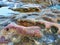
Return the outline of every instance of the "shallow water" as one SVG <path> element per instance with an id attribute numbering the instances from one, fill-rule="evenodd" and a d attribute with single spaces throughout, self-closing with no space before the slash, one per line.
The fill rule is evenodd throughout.
<path id="1" fill-rule="evenodd" d="M 8 7 L 4 7 L 0 8 L 0 30 L 4 28 L 4 26 L 8 25 L 11 21 L 9 17 L 10 17 L 16 14 L 19 14 L 19 12 L 15 12 L 7 8 L 10 8 Z"/>
<path id="2" fill-rule="evenodd" d="M 59 9 L 60 11 L 60 5 L 55 5 L 50 7 L 52 9 Z"/>
<path id="3" fill-rule="evenodd" d="M 8 7 L 4 7 L 0 8 L 0 16 L 10 17 L 11 16 L 15 14 L 20 14 L 17 18 L 20 16 L 22 17 L 22 15 L 21 13 L 13 11 L 7 8 L 10 8 Z M 5 19 L 6 18 L 2 19 L 4 18 L 0 19 L 0 25 L 1 23 L 0 28 L 0 30 L 4 28 L 4 26 L 5 26 L 9 23 L 11 23 L 11 20 L 7 18 Z M 48 35 L 48 38 L 45 34 L 46 37 L 44 37 L 41 39 L 47 43 L 51 43 L 55 41 L 54 38 L 56 38 L 52 35 L 53 36 L 49 35 L 51 36 Z M 34 15 L 33 17 L 32 13 L 30 17 L 29 15 L 28 17 L 27 14 L 24 15 L 23 13 L 24 16 L 27 16 L 27 17 L 25 18 L 30 19 L 35 18 L 39 16 Z M 56 5 L 49 8 L 53 9 L 57 9 L 60 10 L 60 5 Z M 9 45 L 13 45 L 13 43 L 9 43 Z M 40 13 L 40 15 L 44 14 L 42 13 L 44 12 Z M 33 7 L 33 6 L 32 5 L 32 7 Z"/>
<path id="4" fill-rule="evenodd" d="M 9 9 L 7 8 L 9 7 L 4 7 L 0 8 L 0 15 L 7 17 L 11 16 L 15 14 L 20 14 L 17 12 L 15 12 Z"/>

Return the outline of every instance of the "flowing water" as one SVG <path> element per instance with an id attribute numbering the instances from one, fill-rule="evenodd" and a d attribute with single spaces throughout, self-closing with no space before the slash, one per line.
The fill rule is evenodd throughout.
<path id="1" fill-rule="evenodd" d="M 11 5 L 9 4 L 10 6 L 7 6 L 7 7 L 2 7 L 0 8 L 0 31 L 4 26 L 8 25 L 9 23 L 11 23 L 11 19 L 9 17 L 13 16 L 15 14 L 19 15 L 20 17 L 21 13 L 13 11 L 12 10 L 8 9 Z M 43 41 L 46 41 L 46 43 L 51 43 L 54 42 L 56 40 L 54 39 L 55 37 L 52 35 L 45 36 L 42 38 Z M 57 10 L 60 10 L 60 4 L 57 4 L 57 5 L 53 5 L 54 6 L 48 7 L 52 9 L 57 9 Z M 26 17 L 26 14 L 25 17 L 22 18 L 26 18 L 29 19 L 29 18 L 32 19 L 32 18 L 36 18 L 37 17 L 36 15 L 33 15 L 31 14 L 31 15 L 29 15 Z M 12 45 L 11 43 L 9 45 Z M 6 0 L 5 0 L 6 1 Z M 22 4 L 21 5 L 22 5 Z M 16 5 L 15 5 L 16 6 Z M 13 6 L 12 7 L 13 7 Z M 16 8 L 16 7 L 15 7 Z M 43 12 L 42 13 L 43 13 Z M 20 14 L 20 15 L 19 14 Z"/>

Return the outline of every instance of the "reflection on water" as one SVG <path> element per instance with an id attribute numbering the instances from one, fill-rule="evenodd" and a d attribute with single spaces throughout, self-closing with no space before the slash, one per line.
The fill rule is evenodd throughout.
<path id="1" fill-rule="evenodd" d="M 15 5 L 13 3 L 11 4 L 10 2 L 9 4 L 7 3 L 9 6 L 8 7 L 2 7 L 2 8 L 0 8 L 0 26 L 2 25 L 2 26 L 7 26 L 9 23 L 11 23 L 11 20 L 9 18 L 5 18 L 3 16 L 8 17 L 17 14 L 17 15 L 20 14 L 19 16 L 16 16 L 16 18 L 20 18 L 20 17 L 24 18 L 24 19 L 27 18 L 27 19 L 32 19 L 38 17 L 38 16 L 41 16 L 38 14 L 35 13 L 35 14 L 29 14 L 28 16 L 27 14 L 23 14 L 22 16 L 21 13 L 13 11 L 7 8 L 10 8 L 10 5 L 12 7 Z M 48 44 L 48 43 L 53 43 L 55 41 L 57 36 L 53 34 L 52 35 L 46 34 L 46 35 L 44 35 L 44 37 L 42 37 L 42 39 L 40 41 L 45 41 Z M 51 9 L 59 9 L 60 10 L 60 5 L 55 5 L 50 7 Z M 23 8 L 22 4 L 23 5 L 23 3 L 20 4 L 20 3 L 18 5 L 16 3 L 17 7 L 20 7 L 21 6 Z M 26 7 L 29 6 L 29 7 L 35 7 L 33 5 L 30 5 L 30 6 L 28 5 L 23 6 Z M 48 14 L 48 16 L 54 18 L 54 16 L 50 14 Z M 9 43 L 9 45 L 13 45 L 13 43 Z M 60 23 L 60 20 L 58 20 L 58 23 Z M 1 26 L 0 29 L 1 29 Z M 21 16 L 19 17 L 19 16 Z M 13 4 L 13 5 L 12 5 Z M 16 8 L 16 7 L 15 8 Z M 40 13 L 40 12 L 39 12 Z M 43 12 L 42 12 L 43 13 Z M 55 29 L 54 29 L 55 30 Z"/>
<path id="2" fill-rule="evenodd" d="M 57 5 L 52 6 L 49 8 L 54 9 L 60 9 L 60 5 L 59 4 Z"/>
<path id="3" fill-rule="evenodd" d="M 6 16 L 9 17 L 7 16 L 12 16 L 14 14 L 20 14 L 17 12 L 15 12 L 9 9 L 7 8 L 9 7 L 4 7 L 0 8 L 0 15 Z"/>

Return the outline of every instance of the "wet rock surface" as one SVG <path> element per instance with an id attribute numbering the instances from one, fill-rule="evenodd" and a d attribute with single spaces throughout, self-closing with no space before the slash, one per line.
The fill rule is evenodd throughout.
<path id="1" fill-rule="evenodd" d="M 26 4 L 26 3 L 22 3 L 21 1 L 20 3 L 15 3 L 15 2 L 6 2 L 5 4 L 3 3 L 3 4 L 2 3 L 0 5 L 1 8 L 0 8 L 0 30 L 2 30 L 5 27 L 11 23 L 14 22 L 15 23 L 17 22 L 17 20 L 22 20 L 23 19 L 24 20 L 24 19 L 27 19 L 27 20 L 29 19 L 34 21 L 34 20 L 43 20 L 43 21 L 47 21 L 42 19 L 42 16 L 44 16 L 44 15 L 47 16 L 48 18 L 54 19 L 56 21 L 54 23 L 55 26 L 57 26 L 59 28 L 57 25 L 60 25 L 60 19 L 58 15 L 60 14 L 60 6 L 59 5 L 53 6 L 52 7 L 46 8 L 47 6 L 46 7 L 42 5 L 38 4 L 37 5 L 34 4 Z M 46 27 L 45 27 L 45 25 L 43 25 L 42 24 L 40 25 L 40 23 L 38 23 L 38 25 L 37 24 L 35 25 L 35 22 L 34 23 L 31 23 L 31 22 L 29 23 L 29 21 L 27 22 L 28 25 L 27 26 L 30 25 L 31 26 L 33 24 L 36 26 L 37 25 L 38 26 L 39 24 L 40 28 L 43 28 L 41 30 L 43 30 L 43 32 L 41 31 L 41 35 L 43 33 L 43 37 L 38 40 L 36 38 L 33 38 L 36 39 L 39 43 L 43 43 L 41 45 L 59 45 L 60 37 L 58 36 L 58 34 L 56 34 L 58 32 L 59 29 L 56 28 L 51 26 L 50 28 L 45 30 Z M 29 12 L 29 13 L 25 13 L 24 11 L 23 13 L 20 12 L 19 11 L 15 11 L 11 9 L 18 9 L 18 8 L 23 8 L 24 7 L 24 8 L 28 8 L 28 7 L 35 7 L 32 5 L 39 6 L 39 9 L 41 9 L 41 11 L 40 12 Z M 51 23 L 53 24 L 52 22 L 48 21 L 47 22 L 50 22 L 49 24 Z M 24 25 L 26 25 L 26 21 Z M 50 26 L 47 24 L 47 26 Z M 49 31 L 46 31 L 46 30 L 49 30 Z M 29 39 L 26 39 L 26 40 L 29 40 Z M 55 25 L 56 22 L 57 24 Z M 53 7 L 55 7 L 54 9 Z M 59 22 L 57 23 L 57 21 Z M 9 30 L 7 29 L 7 31 Z M 38 35 L 37 33 L 36 35 Z M 33 42 L 35 41 L 33 40 Z M 25 11 L 28 12 L 25 10 Z M 16 45 L 16 44 L 13 44 Z M 14 4 L 16 4 L 14 5 Z M 24 21 L 23 22 L 24 23 Z M 54 31 L 54 30 L 56 30 Z M 45 7 L 45 8 L 44 7 Z M 56 20 L 55 19 L 56 19 Z M 11 29 L 12 30 L 12 29 Z M 12 32 L 13 32 L 13 31 Z M 33 31 L 32 31 L 33 32 Z M 45 32 L 46 31 L 46 32 Z M 22 32 L 23 33 L 23 32 Z M 24 45 L 24 44 L 23 45 Z M 31 45 L 32 45 L 32 44 Z"/>

